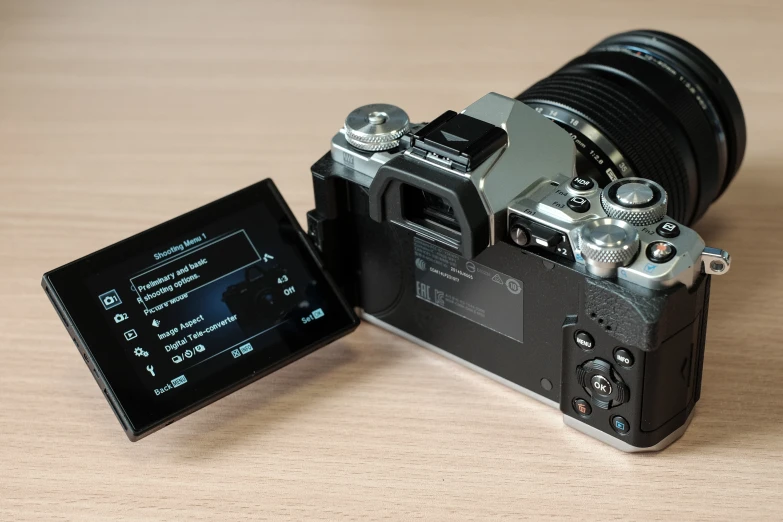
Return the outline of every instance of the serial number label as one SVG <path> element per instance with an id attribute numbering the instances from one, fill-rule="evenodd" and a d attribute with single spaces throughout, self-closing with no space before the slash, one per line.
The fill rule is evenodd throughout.
<path id="1" fill-rule="evenodd" d="M 416 297 L 515 340 L 523 342 L 523 283 L 507 275 L 451 252 L 419 238 L 414 237 L 414 253 Z"/>

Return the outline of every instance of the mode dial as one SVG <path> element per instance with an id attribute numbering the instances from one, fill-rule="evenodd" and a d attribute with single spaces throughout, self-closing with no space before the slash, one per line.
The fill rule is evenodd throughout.
<path id="1" fill-rule="evenodd" d="M 400 138 L 408 131 L 410 125 L 408 115 L 399 107 L 388 104 L 371 104 L 357 108 L 347 116 L 344 126 L 346 140 L 353 146 L 364 151 L 383 151 L 398 147 Z"/>
<path id="2" fill-rule="evenodd" d="M 627 265 L 634 259 L 640 248 L 640 240 L 638 232 L 635 228 L 626 222 L 610 218 L 600 218 L 591 221 L 582 226 L 579 232 L 579 246 L 583 257 L 590 272 L 601 277 L 614 277 L 616 268 Z"/>
<path id="3" fill-rule="evenodd" d="M 666 191 L 658 184 L 650 180 L 642 178 L 625 178 L 616 180 L 605 187 L 601 194 L 601 204 L 608 216 L 639 226 L 644 226 L 656 223 L 666 216 L 668 203 Z"/>

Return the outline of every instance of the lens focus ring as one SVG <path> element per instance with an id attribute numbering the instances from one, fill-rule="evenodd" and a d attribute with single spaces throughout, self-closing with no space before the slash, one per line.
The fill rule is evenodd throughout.
<path id="1" fill-rule="evenodd" d="M 564 107 L 594 122 L 629 160 L 635 172 L 659 182 L 670 193 L 673 203 L 670 210 L 674 219 L 683 223 L 689 221 L 689 203 L 693 197 L 687 174 L 685 160 L 663 123 L 652 111 L 646 109 L 609 82 L 582 74 L 559 73 L 537 83 L 519 97 L 523 102 L 550 102 Z"/>
<path id="2" fill-rule="evenodd" d="M 701 217 L 733 178 L 744 155 L 746 136 L 744 116 L 738 99 L 728 79 L 708 57 L 691 44 L 668 34 L 652 31 L 633 31 L 611 36 L 518 96 L 519 100 L 529 104 L 567 130 L 578 146 L 577 173 L 593 179 L 602 186 L 623 175 L 634 175 L 655 180 L 668 191 L 670 216 L 688 226 Z"/>

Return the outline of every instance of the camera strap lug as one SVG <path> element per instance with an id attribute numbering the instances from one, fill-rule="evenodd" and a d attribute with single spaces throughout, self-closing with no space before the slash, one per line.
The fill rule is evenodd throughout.
<path id="1" fill-rule="evenodd" d="M 702 266 L 702 272 L 709 275 L 723 275 L 730 269 L 730 257 L 729 253 L 721 249 L 709 247 L 705 247 L 702 252 L 701 256 Z"/>

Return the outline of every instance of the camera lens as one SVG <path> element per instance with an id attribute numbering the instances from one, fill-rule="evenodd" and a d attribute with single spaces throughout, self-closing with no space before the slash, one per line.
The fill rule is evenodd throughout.
<path id="1" fill-rule="evenodd" d="M 669 215 L 688 226 L 699 219 L 728 186 L 741 164 L 746 145 L 746 127 L 740 102 L 728 79 L 711 59 L 690 43 L 668 34 L 649 30 L 641 30 L 619 34 L 608 38 L 516 97 L 571 133 L 577 150 L 577 172 L 604 186 L 615 179 L 632 176 L 646 177 L 661 184 L 669 193 Z"/>

